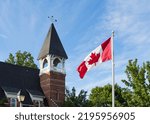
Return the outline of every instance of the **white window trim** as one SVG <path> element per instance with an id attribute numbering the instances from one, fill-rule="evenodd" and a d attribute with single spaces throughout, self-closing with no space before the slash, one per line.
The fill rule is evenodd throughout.
<path id="1" fill-rule="evenodd" d="M 40 71 L 39 75 L 43 75 L 42 74 L 50 72 L 50 71 L 59 72 L 63 74 L 66 74 L 65 65 L 65 59 L 63 58 L 58 57 L 60 56 L 51 55 L 47 55 L 47 56 L 39 60 L 40 66 Z M 62 69 L 55 68 L 53 65 L 53 61 L 57 58 L 59 59 L 61 64 L 62 64 Z M 43 65 L 45 58 L 47 60 L 48 64 L 48 66 L 44 68 L 43 69 Z"/>
<path id="2" fill-rule="evenodd" d="M 17 94 L 19 93 L 9 92 L 4 91 L 4 92 L 6 96 L 6 97 L 10 99 L 10 103 L 9 101 L 11 107 L 11 99 L 15 99 L 15 107 L 17 107 Z"/>
<path id="3" fill-rule="evenodd" d="M 40 108 L 41 104 L 40 102 L 43 102 L 44 96 L 33 95 L 29 92 L 28 92 L 31 98 L 32 102 L 34 101 L 38 101 L 38 105 Z"/>
<path id="4" fill-rule="evenodd" d="M 17 98 L 17 94 L 19 93 L 15 93 L 9 92 L 4 91 L 7 98 Z"/>

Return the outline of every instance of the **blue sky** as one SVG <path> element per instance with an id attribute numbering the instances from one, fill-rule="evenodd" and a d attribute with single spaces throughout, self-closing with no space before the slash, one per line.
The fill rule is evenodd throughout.
<path id="1" fill-rule="evenodd" d="M 50 21 L 47 17 L 52 15 L 59 21 L 55 25 L 57 31 L 64 47 L 67 53 L 69 58 L 66 62 L 66 72 L 67 70 L 66 83 L 67 87 L 72 88 L 74 85 L 78 91 L 82 89 L 88 90 L 90 93 L 90 89 L 96 86 L 102 86 L 108 83 L 111 83 L 111 61 L 101 64 L 87 73 L 84 79 L 80 79 L 76 70 L 77 67 L 90 52 L 105 40 L 111 36 L 112 29 L 115 31 L 114 47 L 115 51 L 115 79 L 117 83 L 123 86 L 121 80 L 126 78 L 124 71 L 129 59 L 133 59 L 137 58 L 139 60 L 139 64 L 142 64 L 142 62 L 150 60 L 150 51 L 149 47 L 150 43 L 150 30 L 149 32 L 150 24 L 150 0 L 82 0 L 16 0 L 0 0 L 0 61 L 3 61 L 7 59 L 10 53 L 14 53 L 19 50 L 31 52 L 35 59 L 36 64 L 38 64 L 37 57 L 46 35 L 50 26 Z"/>

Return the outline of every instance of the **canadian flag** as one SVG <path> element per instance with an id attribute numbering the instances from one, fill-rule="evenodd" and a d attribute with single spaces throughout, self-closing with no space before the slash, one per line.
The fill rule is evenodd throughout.
<path id="1" fill-rule="evenodd" d="M 111 48 L 111 37 L 109 38 L 105 41 L 99 46 L 90 53 L 79 66 L 77 69 L 78 73 L 79 71 L 80 78 L 83 78 L 87 71 L 88 71 L 92 68 L 98 64 L 112 59 Z"/>

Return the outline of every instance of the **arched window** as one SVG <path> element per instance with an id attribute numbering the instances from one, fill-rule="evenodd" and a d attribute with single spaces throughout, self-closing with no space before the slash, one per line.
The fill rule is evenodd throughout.
<path id="1" fill-rule="evenodd" d="M 48 62 L 46 58 L 43 63 L 43 68 L 47 67 L 48 66 Z"/>
<path id="2" fill-rule="evenodd" d="M 54 67 L 58 68 L 59 69 L 63 68 L 62 67 L 61 61 L 57 58 L 55 59 L 54 59 L 53 63 Z"/>

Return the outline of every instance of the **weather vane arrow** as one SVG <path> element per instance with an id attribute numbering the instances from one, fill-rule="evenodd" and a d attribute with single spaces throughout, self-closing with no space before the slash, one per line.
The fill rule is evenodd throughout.
<path id="1" fill-rule="evenodd" d="M 48 15 L 48 17 L 51 21 L 53 23 L 57 22 L 57 19 L 53 19 L 55 18 L 53 16 L 49 17 Z"/>

